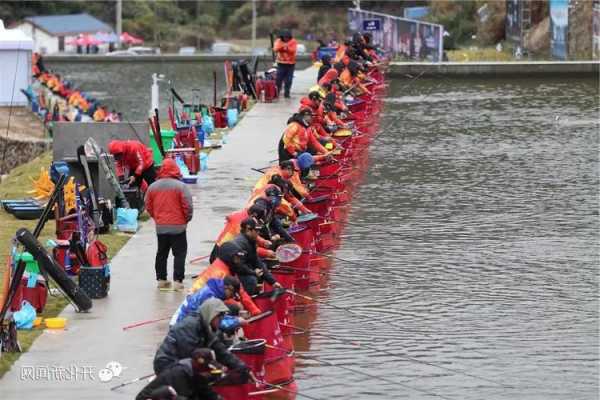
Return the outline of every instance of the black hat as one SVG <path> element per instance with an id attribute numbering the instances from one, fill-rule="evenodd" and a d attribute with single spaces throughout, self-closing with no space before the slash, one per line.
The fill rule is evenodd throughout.
<path id="1" fill-rule="evenodd" d="M 224 285 L 227 286 L 232 286 L 237 294 L 238 291 L 239 293 L 240 287 L 240 282 L 238 278 L 233 276 L 226 276 L 223 280 Z"/>
<path id="2" fill-rule="evenodd" d="M 241 229 L 244 230 L 249 228 L 252 229 L 256 229 L 257 227 L 256 221 L 252 218 L 245 218 L 240 224 Z"/>

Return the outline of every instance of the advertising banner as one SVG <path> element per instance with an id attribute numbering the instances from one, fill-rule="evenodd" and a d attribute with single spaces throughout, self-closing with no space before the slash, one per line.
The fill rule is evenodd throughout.
<path id="1" fill-rule="evenodd" d="M 600 0 L 594 0 L 593 5 L 593 47 L 592 51 L 594 59 L 600 59 Z"/>
<path id="2" fill-rule="evenodd" d="M 441 61 L 443 56 L 443 26 L 415 20 L 362 10 L 350 9 L 348 13 L 348 20 L 350 31 L 355 32 L 364 32 L 368 31 L 372 33 L 374 42 L 387 52 L 412 60 Z M 379 21 L 379 30 L 369 28 L 376 26 L 372 21 Z"/>
<path id="3" fill-rule="evenodd" d="M 506 19 L 505 30 L 506 38 L 512 41 L 520 44 L 521 40 L 521 9 L 522 5 L 521 0 L 507 0 L 506 5 Z"/>
<path id="4" fill-rule="evenodd" d="M 567 44 L 569 4 L 569 0 L 550 0 L 549 7 L 550 5 L 550 29 L 551 54 L 555 58 L 566 60 L 567 58 Z"/>

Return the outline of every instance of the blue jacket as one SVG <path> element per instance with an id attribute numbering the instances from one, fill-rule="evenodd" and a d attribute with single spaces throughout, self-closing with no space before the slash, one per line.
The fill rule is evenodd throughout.
<path id="1" fill-rule="evenodd" d="M 186 298 L 179 307 L 173 316 L 170 322 L 171 326 L 180 321 L 190 314 L 195 313 L 206 300 L 213 297 L 223 300 L 225 299 L 224 283 L 223 279 L 211 278 L 207 282 L 203 288 L 187 296 Z"/>

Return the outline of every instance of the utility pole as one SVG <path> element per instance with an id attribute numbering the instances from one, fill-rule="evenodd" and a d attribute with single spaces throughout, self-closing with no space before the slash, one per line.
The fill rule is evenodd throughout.
<path id="1" fill-rule="evenodd" d="M 256 5 L 256 0 L 252 0 L 252 40 L 251 42 L 252 50 L 253 52 L 256 46 L 256 20 L 257 16 Z"/>
<path id="2" fill-rule="evenodd" d="M 116 33 L 118 37 L 118 41 L 120 42 L 120 37 L 122 33 L 122 0 L 116 0 Z"/>

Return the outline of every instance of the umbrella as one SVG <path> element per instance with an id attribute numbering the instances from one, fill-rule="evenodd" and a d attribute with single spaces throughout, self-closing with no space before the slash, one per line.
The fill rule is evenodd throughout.
<path id="1" fill-rule="evenodd" d="M 127 32 L 123 32 L 120 37 L 121 41 L 122 42 L 126 44 L 141 44 L 144 42 L 143 39 L 135 37 Z"/>
<path id="2" fill-rule="evenodd" d="M 64 42 L 68 45 L 84 46 L 91 45 L 97 45 L 103 43 L 103 41 L 97 39 L 93 36 L 88 34 L 81 34 L 76 38 L 71 39 Z"/>
<path id="3" fill-rule="evenodd" d="M 94 35 L 94 38 L 102 43 L 114 43 L 118 42 L 118 37 L 114 32 L 108 33 L 103 32 L 99 32 Z"/>

